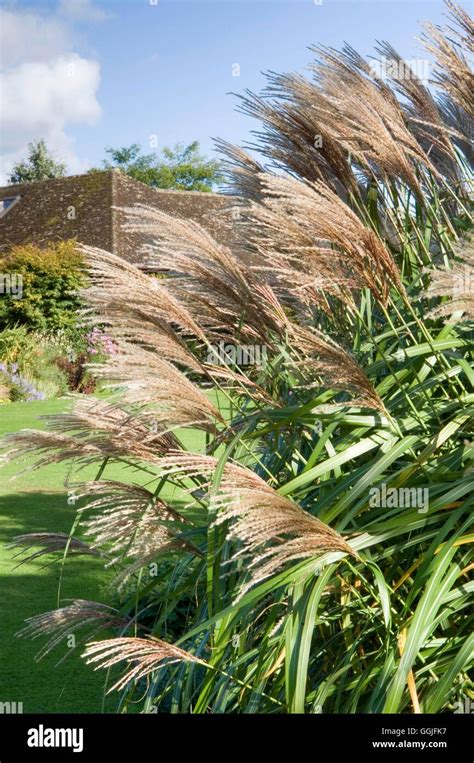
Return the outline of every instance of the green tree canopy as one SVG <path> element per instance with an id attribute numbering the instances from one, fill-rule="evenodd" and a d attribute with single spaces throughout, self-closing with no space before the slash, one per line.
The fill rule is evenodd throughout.
<path id="1" fill-rule="evenodd" d="M 13 167 L 8 180 L 10 184 L 37 182 L 38 181 L 62 177 L 66 176 L 66 164 L 56 161 L 48 149 L 44 140 L 41 139 L 28 144 L 28 154 L 26 159 L 17 163 Z"/>
<path id="2" fill-rule="evenodd" d="M 107 147 L 106 152 L 110 158 L 103 161 L 103 167 L 107 169 L 114 168 L 118 169 L 130 176 L 152 187 L 166 189 L 212 191 L 213 187 L 220 179 L 219 162 L 214 160 L 210 160 L 200 154 L 198 141 L 194 141 L 187 146 L 180 144 L 175 145 L 173 149 L 164 147 L 160 153 L 143 154 L 140 145 L 136 144 L 118 149 Z"/>

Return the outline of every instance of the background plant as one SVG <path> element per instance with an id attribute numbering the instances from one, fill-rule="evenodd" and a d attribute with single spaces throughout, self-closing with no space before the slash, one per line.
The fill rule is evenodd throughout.
<path id="1" fill-rule="evenodd" d="M 48 149 L 44 140 L 40 139 L 29 143 L 27 158 L 16 163 L 12 169 L 8 181 L 11 184 L 29 183 L 34 182 L 63 177 L 66 175 L 66 166 L 63 162 L 57 161 Z"/>
<path id="2" fill-rule="evenodd" d="M 118 169 L 133 178 L 155 188 L 193 191 L 210 192 L 221 179 L 219 161 L 208 159 L 199 152 L 199 142 L 195 141 L 188 145 L 178 144 L 172 148 L 164 147 L 160 153 L 154 153 L 144 154 L 139 144 L 133 144 L 127 147 L 117 148 L 108 147 L 105 152 L 111 157 L 103 161 L 103 169 Z"/>
<path id="3" fill-rule="evenodd" d="M 472 79 L 465 53 L 472 45 L 473 24 L 465 12 L 449 2 L 455 33 L 429 29 L 427 43 L 437 62 L 435 96 L 416 77 L 379 79 L 356 51 L 317 49 L 311 81 L 295 75 L 270 75 L 268 89 L 260 96 L 246 94 L 241 107 L 264 124 L 258 136 L 262 165 L 242 149 L 220 143 L 228 161 L 229 190 L 241 198 L 231 211 L 236 224 L 232 251 L 219 245 L 200 227 L 140 206 L 127 210 L 129 228 L 151 234 L 156 242 L 147 248 L 152 270 L 173 272 L 167 279 L 151 279 L 133 266 L 97 249 L 83 248 L 91 283 L 83 296 L 119 349 L 95 370 L 121 394 L 114 402 L 78 400 L 73 413 L 50 417 L 48 431 L 24 431 L 6 438 L 10 458 L 34 458 L 34 467 L 50 463 L 97 464 L 97 480 L 77 485 L 83 499 L 69 537 L 23 538 L 17 542 L 47 553 L 100 553 L 110 573 L 114 610 L 102 603 L 80 601 L 31 618 L 22 635 L 47 637 L 42 654 L 57 646 L 72 628 L 84 626 L 86 639 L 113 628 L 115 637 L 89 642 L 84 655 L 90 666 L 106 668 L 123 710 L 132 702 L 173 712 L 440 712 L 473 690 L 467 673 L 472 660 L 471 573 L 472 511 L 472 297 L 470 189 L 473 183 L 465 130 L 473 116 Z M 202 362 L 207 347 L 218 341 L 265 344 L 268 360 L 264 369 L 211 366 Z M 384 483 L 391 487 L 429 488 L 429 508 L 369 505 L 369 488 Z M 189 429 L 203 431 L 204 447 L 191 453 L 184 437 Z M 107 478 L 116 465 L 123 466 L 129 479 Z M 378 52 L 396 58 L 396 52 L 384 43 Z"/>
<path id="4" fill-rule="evenodd" d="M 66 393 L 68 389 L 67 378 L 57 365 L 57 361 L 62 355 L 64 350 L 58 337 L 52 338 L 39 332 L 30 332 L 26 326 L 18 326 L 0 331 L 0 375 L 1 383 L 10 391 L 3 399 L 28 401 L 59 396 Z"/>
<path id="5" fill-rule="evenodd" d="M 81 304 L 76 292 L 84 283 L 81 267 L 82 259 L 78 252 L 74 241 L 61 241 L 42 248 L 32 244 L 16 246 L 0 257 L 0 272 L 20 275 L 23 280 L 21 300 L 10 294 L 3 294 L 0 303 L 0 330 L 18 325 L 27 326 L 31 331 L 54 332 L 67 332 L 72 339 L 79 331 L 77 316 Z"/>

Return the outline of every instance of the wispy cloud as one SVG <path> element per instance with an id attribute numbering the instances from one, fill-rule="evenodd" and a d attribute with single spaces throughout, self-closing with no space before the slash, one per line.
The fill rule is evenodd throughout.
<path id="1" fill-rule="evenodd" d="M 74 20 L 84 21 L 99 22 L 106 19 L 111 15 L 103 9 L 94 6 L 91 0 L 60 0 L 59 5 L 59 13 Z"/>

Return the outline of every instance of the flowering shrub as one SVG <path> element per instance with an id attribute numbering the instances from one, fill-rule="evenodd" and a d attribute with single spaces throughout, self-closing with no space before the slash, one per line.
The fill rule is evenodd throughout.
<path id="1" fill-rule="evenodd" d="M 84 336 L 83 350 L 70 353 L 56 359 L 56 365 L 67 377 L 69 389 L 87 394 L 90 394 L 96 390 L 97 384 L 95 379 L 88 369 L 88 365 L 92 360 L 96 361 L 102 361 L 117 353 L 117 346 L 110 336 L 106 334 L 103 330 L 96 326 Z"/>
<path id="2" fill-rule="evenodd" d="M 65 393 L 68 389 L 66 374 L 56 365 L 56 359 L 62 355 L 64 351 L 60 343 L 47 335 L 29 331 L 26 325 L 0 331 L 0 383 L 3 387 L 2 400 L 27 398 L 35 392 L 42 393 L 43 398 L 51 398 Z M 4 394 L 6 388 L 9 394 Z M 24 385 L 21 380 L 26 381 Z"/>
<path id="3" fill-rule="evenodd" d="M 4 402 L 11 400 L 31 400 L 55 397 L 65 394 L 68 390 L 88 394 L 95 392 L 96 382 L 88 367 L 91 361 L 101 362 L 118 352 L 116 344 L 101 328 L 95 327 L 87 333 L 83 331 L 74 338 L 70 333 L 63 331 L 47 334 L 31 331 L 27 325 L 4 329 L 0 334 L 0 399 Z"/>

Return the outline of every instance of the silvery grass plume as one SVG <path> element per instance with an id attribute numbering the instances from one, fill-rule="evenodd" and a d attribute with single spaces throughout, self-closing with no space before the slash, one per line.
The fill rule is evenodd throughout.
<path id="1" fill-rule="evenodd" d="M 155 237 L 153 243 L 142 248 L 149 268 L 167 272 L 166 289 L 190 314 L 209 339 L 229 337 L 233 340 L 240 335 L 266 341 L 269 332 L 277 330 L 278 323 L 270 305 L 263 300 L 249 268 L 237 259 L 228 248 L 218 243 L 196 222 L 176 218 L 144 205 L 136 205 L 122 210 L 126 217 L 125 229 Z"/>
<path id="2" fill-rule="evenodd" d="M 108 557 L 107 567 L 125 562 L 129 565 L 119 576 L 115 582 L 120 589 L 132 574 L 154 560 L 158 555 L 172 551 L 181 551 L 200 556 L 200 551 L 182 535 L 183 530 L 190 526 L 190 522 L 178 512 L 156 497 L 145 488 L 116 481 L 95 481 L 78 486 L 78 498 L 88 497 L 92 499 L 79 509 L 81 524 L 85 529 L 85 536 L 91 538 L 91 548 L 103 551 Z M 85 512 L 94 512 L 92 518 L 84 520 Z"/>
<path id="3" fill-rule="evenodd" d="M 199 549 L 174 529 L 175 523 L 165 522 L 162 513 L 155 505 L 151 505 L 142 516 L 134 538 L 122 558 L 122 562 L 126 564 L 115 579 L 114 584 L 120 593 L 133 575 L 147 569 L 151 579 L 155 576 L 157 569 L 156 563 L 158 557 L 172 552 L 182 554 L 186 553 L 192 557 L 202 557 L 203 555 Z"/>
<path id="4" fill-rule="evenodd" d="M 221 421 L 219 413 L 195 386 L 191 392 L 190 382 L 169 367 L 164 368 L 161 363 L 167 361 L 213 379 L 223 377 L 230 378 L 244 389 L 250 389 L 251 395 L 264 397 L 262 389 L 256 389 L 250 379 L 239 374 L 229 368 L 225 370 L 212 364 L 202 364 L 184 343 L 182 336 L 176 334 L 173 314 L 166 317 L 173 322 L 173 328 L 153 308 L 148 313 L 149 305 L 138 306 L 131 300 L 116 301 L 113 293 L 123 277 L 121 260 L 99 250 L 86 248 L 87 262 L 92 268 L 92 282 L 97 278 L 97 287 L 91 296 L 90 289 L 84 291 L 84 300 L 90 302 L 90 310 L 98 310 L 98 317 L 109 326 L 109 332 L 113 336 L 120 351 L 109 359 L 105 367 L 98 364 L 91 365 L 91 370 L 104 378 L 119 379 L 129 388 L 124 398 L 129 401 L 140 402 L 148 384 L 148 392 L 153 391 L 163 408 L 158 419 L 171 424 L 194 423 L 211 431 L 215 421 Z M 266 284 L 254 284 L 254 301 L 262 300 L 274 315 L 274 322 L 282 321 L 278 311 L 283 312 Z M 136 374 L 135 359 L 146 357 L 149 361 L 147 369 L 142 365 L 143 374 L 139 378 Z M 155 278 L 137 271 L 141 289 L 148 280 L 154 289 Z M 167 291 L 170 286 L 170 278 L 160 282 L 160 291 Z M 175 392 L 183 386 L 189 391 L 190 395 L 179 395 Z M 142 411 L 142 418 L 153 418 L 153 413 Z M 230 266 L 235 270 L 241 266 L 233 260 Z M 108 286 L 103 286 L 102 277 L 106 273 Z M 156 378 L 151 378 L 151 366 L 156 370 Z M 207 337 L 202 344 L 209 346 Z M 187 299 L 191 300 L 193 295 L 187 294 Z M 196 310 L 202 319 L 201 309 Z M 187 322 L 190 328 L 192 318 Z M 177 385 L 173 391 L 174 379 Z M 235 331 L 231 337 L 235 341 Z M 219 341 L 224 336 L 220 332 Z"/>
<path id="5" fill-rule="evenodd" d="M 278 75 L 271 72 L 266 75 L 269 83 L 261 97 L 247 90 L 240 98 L 238 110 L 262 123 L 263 129 L 256 133 L 259 140 L 258 148 L 261 154 L 270 160 L 270 165 L 310 181 L 322 181 L 346 199 L 349 191 L 358 193 L 358 185 L 350 165 L 349 154 L 331 134 L 326 125 L 326 120 L 320 116 L 329 106 L 323 91 L 301 75 L 289 74 Z"/>
<path id="6" fill-rule="evenodd" d="M 400 178 L 422 199 L 422 193 L 416 170 L 428 170 L 436 176 L 437 172 L 430 160 L 408 128 L 406 118 L 396 96 L 386 83 L 375 76 L 366 62 L 358 54 L 334 51 L 321 46 L 313 48 L 318 57 L 312 67 L 315 79 L 327 98 L 327 107 L 316 109 L 321 120 L 325 118 L 328 131 L 366 175 L 368 179 L 375 178 L 384 182 L 394 178 Z"/>
<path id="7" fill-rule="evenodd" d="M 296 285 L 301 288 L 301 271 L 307 272 L 307 287 L 316 292 L 320 290 L 337 296 L 347 305 L 352 304 L 351 289 L 368 287 L 383 304 L 387 302 L 390 285 L 394 286 L 399 292 L 404 293 L 399 271 L 389 251 L 372 230 L 366 228 L 354 212 L 333 192 L 321 183 L 309 183 L 267 174 L 263 176 L 264 198 L 262 203 L 251 207 L 252 228 L 255 232 L 252 239 L 259 252 L 267 270 L 277 271 L 281 261 L 286 262 L 287 268 L 300 272 L 300 278 L 295 274 Z M 276 258 L 276 266 L 271 265 Z M 319 272 L 319 280 L 314 279 Z"/>
<path id="8" fill-rule="evenodd" d="M 456 25 L 455 33 L 461 45 L 462 45 L 468 49 L 470 53 L 474 53 L 474 22 L 464 8 L 450 0 L 445 0 L 446 4 L 450 11 L 451 19 Z"/>
<path id="9" fill-rule="evenodd" d="M 112 337 L 154 348 L 163 358 L 199 371 L 200 365 L 186 347 L 180 336 L 193 336 L 205 341 L 203 333 L 184 306 L 177 301 L 161 281 L 146 274 L 121 258 L 97 248 L 79 245 L 78 249 L 84 257 L 89 279 L 88 285 L 81 293 L 95 321 L 99 320 L 109 326 Z"/>
<path id="10" fill-rule="evenodd" d="M 457 27 L 444 30 L 429 23 L 425 25 L 426 33 L 423 40 L 426 50 L 432 54 L 438 66 L 433 79 L 435 85 L 441 89 L 473 119 L 474 115 L 474 76 L 463 49 L 467 49 L 472 54 L 474 50 L 474 23 L 464 9 L 448 0 L 447 4 L 451 12 L 451 17 Z"/>
<path id="11" fill-rule="evenodd" d="M 117 352 L 101 364 L 91 364 L 90 368 L 96 378 L 105 379 L 110 387 L 119 386 L 124 388 L 121 399 L 125 403 L 146 403 L 148 408 L 141 408 L 140 414 L 143 419 L 147 418 L 152 422 L 156 422 L 166 430 L 178 426 L 195 426 L 211 432 L 216 432 L 216 422 L 224 423 L 219 411 L 197 385 L 193 384 L 182 372 L 156 352 L 119 340 L 117 347 Z"/>
<path id="12" fill-rule="evenodd" d="M 162 458 L 159 469 L 162 474 L 168 476 L 203 477 L 203 488 L 207 489 L 211 507 L 217 510 L 216 526 L 230 522 L 229 535 L 241 542 L 242 547 L 235 552 L 233 560 L 245 554 L 250 577 L 241 590 L 240 596 L 255 584 L 277 572 L 289 562 L 299 559 L 316 557 L 328 551 L 337 551 L 352 555 L 356 554 L 339 534 L 286 497 L 281 496 L 269 485 L 251 470 L 231 462 L 225 464 L 219 484 L 213 487 L 212 479 L 219 462 L 217 458 L 195 454 L 178 452 Z"/>
<path id="13" fill-rule="evenodd" d="M 337 551 L 351 555 L 356 554 L 339 534 L 286 497 L 280 495 L 257 475 L 248 469 L 240 468 L 239 474 L 225 472 L 211 503 L 218 511 L 215 525 L 221 525 L 228 522 L 230 526 L 229 535 L 242 544 L 242 548 L 234 553 L 233 560 L 245 554 L 246 568 L 250 578 L 242 585 L 239 596 L 261 581 L 277 573 L 289 562 L 316 557 L 328 551 Z"/>
<path id="14" fill-rule="evenodd" d="M 459 172 L 453 145 L 450 138 L 454 131 L 444 122 L 442 113 L 433 95 L 417 75 L 402 58 L 392 45 L 384 41 L 378 45 L 377 52 L 392 63 L 386 75 L 394 90 L 401 95 L 400 105 L 407 119 L 407 127 L 414 136 L 431 162 L 443 176 L 454 182 L 459 181 Z"/>
<path id="15" fill-rule="evenodd" d="M 88 627 L 87 635 L 81 641 L 94 637 L 100 631 L 112 628 L 126 629 L 130 623 L 129 618 L 123 616 L 115 609 L 104 604 L 93 601 L 77 599 L 67 606 L 37 615 L 27 619 L 25 627 L 15 634 L 19 638 L 26 637 L 35 640 L 43 636 L 51 636 L 39 651 L 35 657 L 36 662 L 40 660 L 63 641 L 83 628 Z M 63 661 L 68 654 L 67 652 L 59 662 Z"/>
<path id="16" fill-rule="evenodd" d="M 448 95 L 443 93 L 438 96 L 438 104 L 444 123 L 452 130 L 452 141 L 459 149 L 466 158 L 469 166 L 474 167 L 474 127 L 472 118 L 467 114 L 465 110 Z"/>
<path id="17" fill-rule="evenodd" d="M 328 387 L 349 392 L 358 397 L 351 404 L 373 408 L 386 414 L 385 406 L 368 378 L 355 359 L 339 345 L 321 332 L 315 329 L 291 324 L 288 329 L 291 351 L 291 367 L 300 372 L 305 387 L 315 386 L 321 382 L 315 381 L 315 377 L 319 377 Z"/>
<path id="18" fill-rule="evenodd" d="M 221 339 L 226 333 L 234 342 L 236 334 L 258 339 L 273 348 L 286 339 L 290 324 L 283 308 L 271 287 L 258 279 L 247 266 L 237 260 L 228 249 L 219 245 L 196 223 L 179 220 L 142 205 L 122 210 L 126 215 L 128 229 L 158 236 L 156 242 L 145 249 L 150 253 L 149 266 L 172 271 L 162 291 L 172 290 L 177 301 L 183 301 L 193 318 L 205 331 L 208 337 L 214 335 Z M 318 205 L 318 211 L 326 221 L 314 224 L 319 227 L 314 235 L 326 236 L 326 243 L 339 244 L 342 259 L 368 279 L 375 269 L 396 280 L 398 288 L 402 289 L 396 266 L 383 245 L 336 196 L 322 187 L 314 189 L 290 180 L 265 175 L 266 194 L 269 198 L 268 205 L 277 204 L 273 196 L 277 194 L 287 214 L 304 219 L 307 212 L 299 213 L 299 205 L 309 199 Z M 360 369 L 354 370 L 354 363 L 342 349 L 338 353 L 339 368 L 334 363 L 337 345 L 333 344 L 329 353 L 329 344 L 321 342 L 318 363 L 314 355 L 312 366 L 306 361 L 306 372 L 313 367 L 315 377 L 321 377 L 341 390 L 344 378 L 350 381 L 349 390 L 357 389 L 365 399 L 370 385 Z M 163 412 L 163 421 L 172 420 L 175 405 L 175 422 L 186 420 L 202 420 L 202 413 L 210 411 L 210 404 L 205 408 L 201 397 L 198 406 L 198 416 L 194 411 L 183 411 L 171 384 L 171 396 L 164 387 L 160 393 L 168 404 L 168 411 Z M 340 233 L 341 217 L 343 213 L 345 226 L 350 226 L 347 235 Z M 127 374 L 132 373 L 133 353 L 129 357 Z M 109 368 L 120 361 L 120 354 L 109 362 Z M 371 281 L 374 289 L 379 287 L 373 274 Z M 371 392 L 369 396 L 373 401 L 377 396 Z M 212 374 L 211 363 L 205 367 Z M 310 348 L 315 349 L 314 336 Z M 332 362 L 325 362 L 329 355 Z M 141 381 L 138 376 L 135 385 Z"/>
<path id="19" fill-rule="evenodd" d="M 130 666 L 117 682 L 109 689 L 107 693 L 125 688 L 130 681 L 138 681 L 154 672 L 157 668 L 183 661 L 206 665 L 206 662 L 175 646 L 161 640 L 151 637 L 147 639 L 122 637 L 95 642 L 88 643 L 82 656 L 88 664 L 94 665 L 94 670 L 98 669 L 111 668 L 123 662 Z"/>
<path id="20" fill-rule="evenodd" d="M 67 552 L 68 556 L 92 555 L 101 557 L 101 553 L 83 541 L 68 534 L 62 533 L 54 533 L 43 532 L 39 533 L 33 533 L 23 534 L 15 536 L 8 548 L 21 548 L 12 558 L 22 557 L 16 566 L 30 562 L 40 557 L 58 552 Z M 26 552 L 35 547 L 37 550 L 25 556 Z"/>
<path id="21" fill-rule="evenodd" d="M 244 200 L 249 200 L 258 201 L 261 196 L 261 188 L 259 176 L 265 171 L 263 166 L 258 162 L 247 152 L 243 149 L 232 144 L 222 139 L 215 139 L 215 143 L 218 150 L 224 158 L 222 163 L 223 169 L 223 175 L 226 181 L 224 192 L 235 197 L 234 203 L 238 203 Z"/>
<path id="22" fill-rule="evenodd" d="M 423 154 L 417 156 L 418 160 L 429 168 L 431 163 L 441 174 L 453 179 L 458 178 L 453 147 L 449 137 L 451 132 L 443 122 L 441 114 L 434 98 L 413 69 L 398 53 L 393 46 L 386 42 L 381 42 L 375 50 L 382 56 L 382 61 L 375 59 L 369 64 L 356 50 L 346 43 L 339 52 L 326 48 L 315 49 L 322 54 L 322 69 L 329 68 L 328 79 L 334 67 L 342 76 L 357 75 L 364 87 L 369 82 L 375 85 L 378 93 L 390 103 L 398 114 L 404 117 L 406 130 L 411 133 L 423 150 Z M 317 78 L 321 63 L 316 68 Z M 399 100 L 395 94 L 401 95 Z"/>
<path id="23" fill-rule="evenodd" d="M 26 467 L 25 471 L 33 470 L 52 463 L 59 463 L 69 460 L 75 460 L 82 465 L 102 461 L 106 458 L 128 461 L 141 461 L 152 463 L 169 450 L 177 448 L 178 444 L 171 432 L 163 432 L 158 426 L 154 432 L 137 415 L 103 401 L 77 398 L 72 413 L 54 415 L 42 417 L 50 431 L 34 430 L 24 430 L 6 435 L 2 441 L 2 448 L 6 450 L 3 461 L 11 461 L 34 456 L 35 460 Z"/>
<path id="24" fill-rule="evenodd" d="M 90 441 L 112 456 L 128 456 L 145 461 L 150 461 L 177 445 L 176 439 L 161 426 L 150 428 L 147 419 L 143 420 L 139 413 L 127 409 L 119 405 L 111 404 L 101 400 L 85 399 L 77 396 L 71 413 L 52 415 L 43 417 L 49 429 L 61 434 L 74 434 L 75 439 Z"/>
<path id="25" fill-rule="evenodd" d="M 229 243 L 231 250 L 241 261 L 251 266 L 256 253 L 246 234 L 246 229 L 249 221 L 247 213 L 250 201 L 257 202 L 261 200 L 262 194 L 261 176 L 265 173 L 264 167 L 242 148 L 231 144 L 221 139 L 214 139 L 217 150 L 222 156 L 221 165 L 226 184 L 221 192 L 232 197 L 229 206 L 224 208 L 219 214 L 227 224 L 231 220 Z"/>
<path id="26" fill-rule="evenodd" d="M 449 317 L 458 312 L 462 313 L 460 320 L 474 320 L 474 238 L 470 238 L 455 247 L 455 253 L 462 262 L 454 261 L 449 270 L 436 269 L 425 271 L 430 275 L 431 281 L 424 294 L 424 298 L 450 297 L 449 301 L 443 303 L 430 311 L 429 316 L 434 318 L 443 316 Z"/>
<path id="27" fill-rule="evenodd" d="M 152 280 L 137 267 L 120 257 L 100 249 L 79 244 L 79 250 L 85 257 L 88 267 L 87 271 L 91 281 L 87 288 L 87 300 L 89 304 L 99 309 L 104 306 L 107 312 L 114 307 L 114 302 L 122 303 L 135 304 L 141 309 L 145 309 L 148 314 L 169 323 L 175 323 L 184 331 L 196 336 L 200 335 L 199 327 L 194 323 L 191 317 L 179 302 L 174 299 L 168 290 L 163 288 L 162 284 L 156 279 Z"/>

